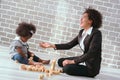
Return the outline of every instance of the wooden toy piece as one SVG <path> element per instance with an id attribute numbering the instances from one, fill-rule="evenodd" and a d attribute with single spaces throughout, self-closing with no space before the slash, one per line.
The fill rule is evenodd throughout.
<path id="1" fill-rule="evenodd" d="M 32 61 L 33 61 L 33 57 L 31 57 L 27 60 Z"/>
<path id="2" fill-rule="evenodd" d="M 33 61 L 33 58 L 34 54 L 32 53 L 30 58 L 27 60 L 32 61 Z"/>
<path id="3" fill-rule="evenodd" d="M 41 72 L 45 72 L 45 67 L 43 65 L 41 67 L 40 66 Z"/>
<path id="4" fill-rule="evenodd" d="M 64 70 L 60 69 L 60 73 L 63 73 L 63 71 Z"/>
<path id="5" fill-rule="evenodd" d="M 45 73 L 49 73 L 49 70 L 47 69 L 45 69 Z"/>
<path id="6" fill-rule="evenodd" d="M 35 66 L 37 65 L 32 65 L 32 71 L 39 71 L 39 68 L 37 67 Z"/>
<path id="7" fill-rule="evenodd" d="M 43 80 L 44 76 L 42 73 L 40 76 L 40 80 Z"/>
<path id="8" fill-rule="evenodd" d="M 23 64 L 20 66 L 20 69 L 22 69 L 22 70 L 27 70 L 27 71 L 39 71 L 39 72 L 46 72 L 49 73 L 49 70 L 47 70 L 45 68 L 43 65 L 25 65 L 25 64 Z M 46 70 L 46 71 L 45 71 Z"/>
<path id="9" fill-rule="evenodd" d="M 61 69 L 57 69 L 58 72 L 62 73 L 64 71 Z"/>
<path id="10" fill-rule="evenodd" d="M 36 68 L 40 68 L 42 65 L 43 64 L 39 65 L 35 65 Z"/>
<path id="11" fill-rule="evenodd" d="M 41 68 L 41 72 L 44 72 L 45 71 L 44 68 Z"/>
<path id="12" fill-rule="evenodd" d="M 52 60 L 51 66 L 49 72 L 49 77 L 53 75 L 53 73 L 55 70 L 56 60 Z"/>
<path id="13" fill-rule="evenodd" d="M 51 71 L 55 70 L 56 60 L 53 60 L 51 64 L 51 66 L 50 70 L 53 70 Z"/>
<path id="14" fill-rule="evenodd" d="M 34 65 L 32 68 L 32 71 L 35 71 L 36 70 Z"/>
<path id="15" fill-rule="evenodd" d="M 57 75 L 60 74 L 60 71 L 53 71 L 53 74 Z"/>
<path id="16" fill-rule="evenodd" d="M 25 70 L 27 69 L 25 64 L 22 64 L 20 67 L 20 69 Z"/>
<path id="17" fill-rule="evenodd" d="M 38 71 L 38 70 L 35 66 L 34 71 Z"/>
<path id="18" fill-rule="evenodd" d="M 49 73 L 49 77 L 53 75 L 53 71 L 50 71 Z"/>
<path id="19" fill-rule="evenodd" d="M 32 66 L 28 65 L 30 66 L 25 67 L 28 68 L 25 70 L 32 71 Z"/>
<path id="20" fill-rule="evenodd" d="M 63 70 L 61 68 L 60 72 L 63 73 Z"/>
<path id="21" fill-rule="evenodd" d="M 49 77 L 49 73 L 46 73 L 46 77 Z"/>
<path id="22" fill-rule="evenodd" d="M 17 60 L 14 61 L 17 63 L 19 63 L 19 61 Z"/>
<path id="23" fill-rule="evenodd" d="M 38 70 L 39 72 L 43 72 L 42 71 L 39 67 Z"/>
<path id="24" fill-rule="evenodd" d="M 32 57 L 35 55 L 32 53 L 31 56 Z"/>
<path id="25" fill-rule="evenodd" d="M 41 66 L 38 65 L 33 66 L 35 67 L 35 71 L 39 71 L 39 67 Z"/>

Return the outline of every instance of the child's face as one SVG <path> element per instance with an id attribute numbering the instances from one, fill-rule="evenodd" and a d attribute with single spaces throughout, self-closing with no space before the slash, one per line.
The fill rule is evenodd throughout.
<path id="1" fill-rule="evenodd" d="M 31 37 L 30 36 L 28 37 L 21 37 L 21 39 L 23 42 L 27 42 Z"/>

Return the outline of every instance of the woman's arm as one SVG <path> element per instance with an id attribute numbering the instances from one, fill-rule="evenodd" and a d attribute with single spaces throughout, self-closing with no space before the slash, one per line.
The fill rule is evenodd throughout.
<path id="1" fill-rule="evenodd" d="M 41 42 L 39 45 L 44 48 L 53 48 L 57 50 L 60 50 L 69 49 L 73 47 L 78 44 L 78 36 L 76 37 L 71 41 L 67 43 L 63 44 L 53 44 L 45 42 Z"/>
<path id="2" fill-rule="evenodd" d="M 55 44 L 57 50 L 65 50 L 70 49 L 78 44 L 78 36 L 76 36 L 73 40 L 67 43 L 61 44 Z"/>

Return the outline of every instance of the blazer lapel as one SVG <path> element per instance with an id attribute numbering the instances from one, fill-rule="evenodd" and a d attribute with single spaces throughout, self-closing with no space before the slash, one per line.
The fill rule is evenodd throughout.
<path id="1" fill-rule="evenodd" d="M 89 33 L 86 37 L 84 41 L 84 45 L 87 46 L 89 45 L 86 45 L 90 42 L 88 41 L 92 41 L 90 39 L 94 31 L 94 28 L 89 36 Z"/>
<path id="2" fill-rule="evenodd" d="M 89 36 L 89 33 L 84 40 L 84 44 L 85 48 L 84 46 L 85 50 L 84 49 L 85 53 L 87 51 L 89 47 L 88 47 L 90 44 L 92 38 L 93 32 L 92 30 L 92 32 Z"/>
<path id="3" fill-rule="evenodd" d="M 82 34 L 83 30 L 84 29 L 80 30 L 78 37 L 78 42 L 80 45 L 80 41 Z"/>
<path id="4" fill-rule="evenodd" d="M 84 44 L 89 41 L 90 37 L 90 35 L 87 35 L 84 40 Z"/>

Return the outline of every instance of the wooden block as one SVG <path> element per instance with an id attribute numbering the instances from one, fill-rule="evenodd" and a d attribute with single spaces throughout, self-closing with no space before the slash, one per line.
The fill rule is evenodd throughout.
<path id="1" fill-rule="evenodd" d="M 60 74 L 60 71 L 53 71 L 53 74 L 58 75 L 56 74 Z"/>
<path id="2" fill-rule="evenodd" d="M 35 71 L 38 71 L 38 68 L 35 67 Z"/>
<path id="3" fill-rule="evenodd" d="M 50 71 L 49 76 L 50 77 L 53 75 Z"/>
<path id="4" fill-rule="evenodd" d="M 27 60 L 32 61 L 33 61 L 33 57 L 31 57 Z"/>
<path id="5" fill-rule="evenodd" d="M 19 63 L 19 61 L 17 60 L 14 61 L 17 63 Z"/>
<path id="6" fill-rule="evenodd" d="M 20 69 L 25 70 L 27 69 L 25 64 L 21 64 L 20 67 Z"/>
<path id="7" fill-rule="evenodd" d="M 63 71 L 64 70 L 60 69 L 60 72 L 63 73 Z"/>
<path id="8" fill-rule="evenodd" d="M 32 66 L 28 65 L 26 68 L 28 69 L 25 70 L 32 71 Z"/>
<path id="9" fill-rule="evenodd" d="M 42 73 L 39 78 L 41 79 L 39 80 L 43 80 L 44 76 Z"/>
<path id="10" fill-rule="evenodd" d="M 38 70 L 39 72 L 43 72 L 42 71 L 39 67 Z"/>
<path id="11" fill-rule="evenodd" d="M 53 60 L 51 64 L 51 66 L 50 70 L 55 70 L 56 60 Z"/>
<path id="12" fill-rule="evenodd" d="M 46 73 L 46 77 L 49 77 L 49 73 Z"/>
<path id="13" fill-rule="evenodd" d="M 31 56 L 32 57 L 35 55 L 32 53 Z"/>
<path id="14" fill-rule="evenodd" d="M 45 72 L 45 68 L 46 67 L 42 66 L 40 68 L 42 72 Z"/>
<path id="15" fill-rule="evenodd" d="M 36 70 L 35 67 L 32 67 L 32 71 L 35 71 Z"/>
<path id="16" fill-rule="evenodd" d="M 35 65 L 36 68 L 40 68 L 42 65 Z"/>
<path id="17" fill-rule="evenodd" d="M 64 71 L 61 69 L 57 69 L 58 72 L 62 73 Z"/>
<path id="18" fill-rule="evenodd" d="M 49 73 L 49 70 L 47 69 L 46 68 L 45 73 Z"/>

